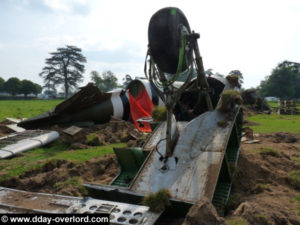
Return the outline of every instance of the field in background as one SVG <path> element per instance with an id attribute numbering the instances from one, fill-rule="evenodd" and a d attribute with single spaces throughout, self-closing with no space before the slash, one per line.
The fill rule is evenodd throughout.
<path id="1" fill-rule="evenodd" d="M 64 100 L 59 99 L 57 100 L 0 100 L 0 122 L 4 120 L 6 117 L 21 118 L 28 118 L 39 115 L 39 114 L 43 113 L 52 109 L 58 104 L 62 102 Z"/>
<path id="2" fill-rule="evenodd" d="M 300 133 L 300 115 L 283 115 L 273 114 L 269 115 L 263 114 L 259 114 L 248 117 L 247 120 L 257 123 L 257 125 L 251 126 L 250 126 L 256 134 L 257 133 L 270 133 L 281 132 Z"/>

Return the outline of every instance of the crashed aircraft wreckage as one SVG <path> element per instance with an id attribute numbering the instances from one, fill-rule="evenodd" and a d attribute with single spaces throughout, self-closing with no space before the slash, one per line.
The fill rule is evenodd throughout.
<path id="1" fill-rule="evenodd" d="M 161 123 L 157 126 L 141 148 L 114 149 L 121 169 L 120 174 L 112 181 L 111 185 L 84 184 L 89 190 L 90 195 L 111 202 L 117 207 L 125 204 L 140 204 L 142 198 L 163 189 L 168 189 L 171 196 L 172 207 L 166 209 L 162 216 L 168 215 L 168 211 L 176 211 L 172 216 L 182 216 L 197 201 L 205 197 L 211 200 L 220 214 L 222 214 L 230 193 L 232 181 L 232 168 L 237 164 L 240 148 L 242 121 L 243 117 L 238 93 L 239 89 L 226 79 L 218 76 L 205 76 L 204 69 L 197 42 L 199 35 L 191 30 L 187 20 L 182 11 L 178 8 L 168 7 L 160 10 L 153 15 L 150 21 L 148 31 L 149 47 L 145 64 L 145 71 L 148 81 L 142 83 L 154 105 L 159 105 L 158 101 L 153 100 L 157 96 L 163 100 L 167 110 L 167 121 Z M 115 95 L 111 93 L 102 93 L 89 87 L 81 90 L 92 91 L 88 96 L 79 94 L 57 106 L 55 110 L 42 116 L 25 121 L 19 124 L 23 127 L 33 127 L 57 121 L 64 122 L 85 121 L 92 118 L 94 122 L 103 122 L 112 115 L 124 118 L 126 108 L 121 96 L 122 94 L 116 94 L 119 100 L 113 100 Z M 121 215 L 111 212 L 115 219 L 113 224 L 143 224 L 143 220 L 135 220 L 134 223 Z M 134 88 L 130 89 L 129 83 L 129 91 L 123 94 L 133 93 Z M 110 108 L 109 114 L 104 110 Z M 139 92 L 134 97 L 138 96 Z"/>

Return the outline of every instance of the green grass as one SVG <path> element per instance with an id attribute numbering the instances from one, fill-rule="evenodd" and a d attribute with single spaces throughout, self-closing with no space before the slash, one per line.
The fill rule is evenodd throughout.
<path id="1" fill-rule="evenodd" d="M 122 143 L 113 144 L 109 145 L 86 149 L 74 150 L 70 150 L 67 145 L 65 145 L 60 142 L 55 142 L 49 147 L 38 148 L 24 153 L 20 157 L 16 157 L 9 159 L 5 159 L 0 161 L 0 166 L 2 175 L 0 177 L 0 181 L 6 180 L 12 177 L 23 175 L 27 171 L 34 169 L 40 168 L 47 162 L 54 160 L 59 160 L 59 159 L 71 161 L 75 163 L 82 163 L 91 159 L 97 157 L 107 154 L 113 154 L 113 147 L 121 148 L 126 146 L 126 144 Z"/>
<path id="2" fill-rule="evenodd" d="M 52 109 L 58 104 L 62 102 L 64 100 L 58 99 L 60 100 L 0 100 L 0 121 L 3 121 L 6 117 L 21 118 L 28 118 L 39 115 L 39 114 L 43 113 Z"/>
<path id="3" fill-rule="evenodd" d="M 278 156 L 280 155 L 279 152 L 277 150 L 267 147 L 263 147 L 265 146 L 261 147 L 258 151 L 259 154 L 265 157 L 266 156 L 280 157 Z"/>
<path id="4" fill-rule="evenodd" d="M 248 120 L 257 123 L 261 124 L 260 125 L 252 126 L 250 126 L 252 130 L 256 133 L 266 133 L 285 132 L 296 133 L 300 133 L 300 115 L 281 115 L 273 114 L 269 115 L 263 114 L 259 114 L 257 115 L 251 116 L 246 119 Z"/>
<path id="5" fill-rule="evenodd" d="M 142 204 L 150 207 L 150 211 L 155 212 L 159 212 L 164 211 L 167 207 L 171 205 L 170 201 L 169 200 L 171 196 L 169 190 L 167 189 L 162 189 L 155 193 L 151 193 L 143 198 Z"/>
<path id="6" fill-rule="evenodd" d="M 234 218 L 229 218 L 224 221 L 226 221 L 228 225 L 249 225 L 249 223 L 244 218 L 238 217 L 232 217 Z"/>
<path id="7" fill-rule="evenodd" d="M 297 170 L 293 171 L 289 173 L 287 178 L 288 180 L 288 181 L 293 188 L 297 190 L 300 190 L 300 170 Z"/>
<path id="8" fill-rule="evenodd" d="M 78 177 L 72 177 L 63 182 L 59 182 L 54 185 L 54 186 L 58 192 L 59 191 L 62 190 L 70 186 L 77 188 L 80 194 L 83 195 L 83 196 L 88 194 L 88 190 L 83 186 L 82 185 L 83 181 L 82 178 Z"/>

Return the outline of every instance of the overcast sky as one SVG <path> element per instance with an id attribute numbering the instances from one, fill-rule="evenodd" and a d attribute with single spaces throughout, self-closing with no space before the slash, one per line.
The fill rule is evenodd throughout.
<path id="1" fill-rule="evenodd" d="M 171 1 L 155 0 L 146 1 L 140 0 L 104 0 L 0 0 L 0 76 L 6 80 L 14 75 L 20 79 L 29 79 L 42 85 L 42 79 L 38 76 L 44 65 L 45 58 L 49 57 L 49 53 L 66 45 L 74 45 L 81 48 L 87 59 L 86 70 L 83 85 L 90 81 L 90 71 L 95 70 L 101 73 L 106 70 L 112 70 L 120 80 L 127 74 L 134 76 L 142 76 L 147 44 L 147 32 L 149 19 L 156 11 L 163 7 L 172 6 L 180 8 L 185 14 L 189 21 L 191 28 L 200 33 L 201 37 L 198 41 L 205 69 L 212 68 L 214 72 L 218 72 L 226 75 L 230 70 L 239 69 L 244 74 L 244 86 L 248 88 L 257 86 L 264 77 L 270 74 L 272 70 L 280 61 L 287 60 L 300 62 L 300 0 L 294 0 L 235 0 L 188 1 L 190 0 Z"/>

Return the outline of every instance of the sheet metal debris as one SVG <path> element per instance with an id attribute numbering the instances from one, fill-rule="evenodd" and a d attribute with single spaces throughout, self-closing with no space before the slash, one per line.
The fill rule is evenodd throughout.
<path id="1" fill-rule="evenodd" d="M 7 213 L 82 213 L 89 214 L 106 213 L 110 214 L 110 224 L 142 224 L 149 225 L 154 224 L 160 215 L 160 214 L 150 212 L 148 207 L 139 205 L 107 201 L 90 198 L 85 198 L 39 193 L 35 193 L 0 187 L 0 212 Z"/>
<path id="2" fill-rule="evenodd" d="M 55 140 L 59 137 L 59 133 L 55 131 L 41 130 L 28 130 L 21 132 L 12 134 L 8 136 L 2 137 L 0 139 L 0 159 L 7 158 L 15 155 L 18 153 L 30 150 L 37 147 L 42 146 L 51 142 Z"/>

